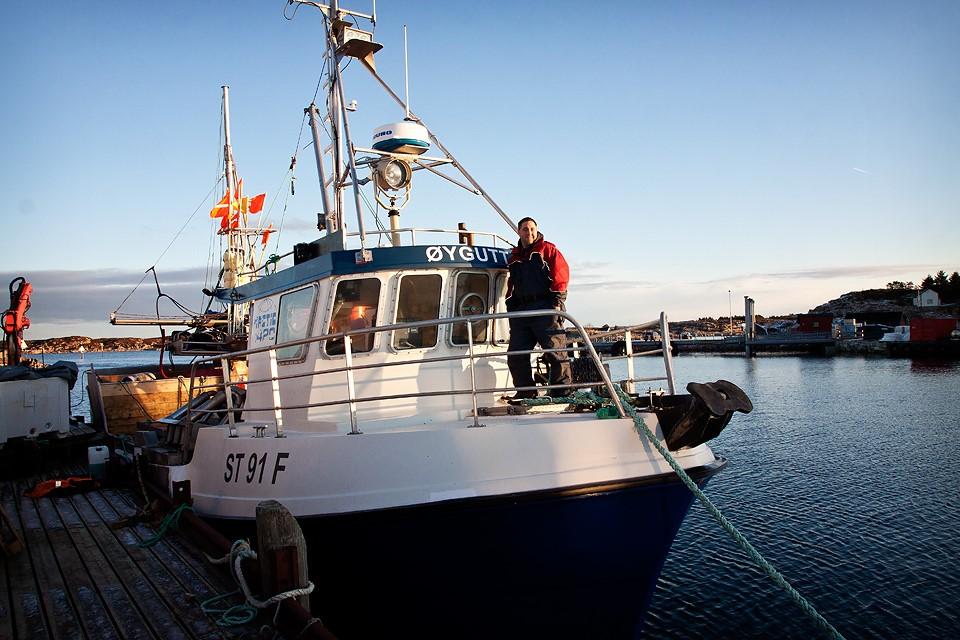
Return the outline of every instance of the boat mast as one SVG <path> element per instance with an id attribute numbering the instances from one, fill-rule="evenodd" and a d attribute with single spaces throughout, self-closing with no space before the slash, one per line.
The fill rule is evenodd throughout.
<path id="1" fill-rule="evenodd" d="M 241 274 L 246 270 L 246 242 L 244 236 L 246 223 L 244 214 L 237 213 L 243 218 L 236 229 L 231 220 L 234 210 L 234 201 L 239 199 L 235 167 L 232 151 L 230 128 L 229 85 L 223 85 L 224 147 L 224 169 L 229 197 L 227 217 L 227 247 L 223 259 L 223 284 L 225 288 L 232 288 L 242 284 Z M 247 305 L 230 304 L 228 308 L 228 335 L 237 336 L 244 334 L 244 317 Z"/>

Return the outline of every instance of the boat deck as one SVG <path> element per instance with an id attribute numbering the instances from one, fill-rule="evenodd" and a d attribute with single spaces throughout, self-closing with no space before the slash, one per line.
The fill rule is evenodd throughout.
<path id="1" fill-rule="evenodd" d="M 35 500 L 22 494 L 42 480 L 87 474 L 82 466 L 60 466 L 57 470 L 27 478 L 0 481 L 0 503 L 22 542 L 22 550 L 11 555 L 0 550 L 0 640 L 30 638 L 230 638 L 257 631 L 259 625 L 251 624 L 224 628 L 202 611 L 201 603 L 212 597 L 233 591 L 236 587 L 225 572 L 207 562 L 196 548 L 174 533 L 147 549 L 138 545 L 158 533 L 151 525 L 140 523 L 117 527 L 118 522 L 138 512 L 132 493 L 125 489 L 103 488 L 70 495 L 53 494 Z M 238 604 L 240 596 L 233 596 L 227 604 Z"/>

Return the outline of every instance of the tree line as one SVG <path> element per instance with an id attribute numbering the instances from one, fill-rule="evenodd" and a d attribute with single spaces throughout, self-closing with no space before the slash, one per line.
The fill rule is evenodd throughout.
<path id="1" fill-rule="evenodd" d="M 942 302 L 954 302 L 960 300 L 960 273 L 954 271 L 949 277 L 944 270 L 940 270 L 934 275 L 927 274 L 925 278 L 920 282 L 919 287 L 912 282 L 907 282 L 895 281 L 887 283 L 886 288 L 894 290 L 903 290 L 928 289 L 936 291 L 940 296 Z"/>

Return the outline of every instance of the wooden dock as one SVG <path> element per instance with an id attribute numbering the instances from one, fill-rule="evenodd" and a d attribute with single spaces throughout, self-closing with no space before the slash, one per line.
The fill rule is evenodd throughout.
<path id="1" fill-rule="evenodd" d="M 236 638 L 246 634 L 257 635 L 258 623 L 223 628 L 202 611 L 201 603 L 214 596 L 231 592 L 236 588 L 226 573 L 207 562 L 196 548 L 175 533 L 166 536 L 154 546 L 145 549 L 138 545 L 158 533 L 150 525 L 139 523 L 124 527 L 111 526 L 138 512 L 133 496 L 127 489 L 105 488 L 67 495 L 52 494 L 36 500 L 22 495 L 40 480 L 86 474 L 84 467 L 66 467 L 25 479 L 0 481 L 0 504 L 22 542 L 22 550 L 11 555 L 0 550 L 0 640 L 42 639 L 177 638 Z M 241 602 L 238 595 L 229 600 L 229 605 Z"/>

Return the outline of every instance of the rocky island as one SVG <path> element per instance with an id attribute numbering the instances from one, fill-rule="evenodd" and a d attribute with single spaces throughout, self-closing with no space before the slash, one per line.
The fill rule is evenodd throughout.
<path id="1" fill-rule="evenodd" d="M 152 350 L 160 350 L 162 343 L 161 337 L 142 338 L 132 337 L 110 338 L 94 338 L 79 336 L 70 336 L 41 340 L 29 340 L 24 352 L 29 354 L 52 353 L 66 353 L 82 351 L 91 352 L 118 352 Z"/>

